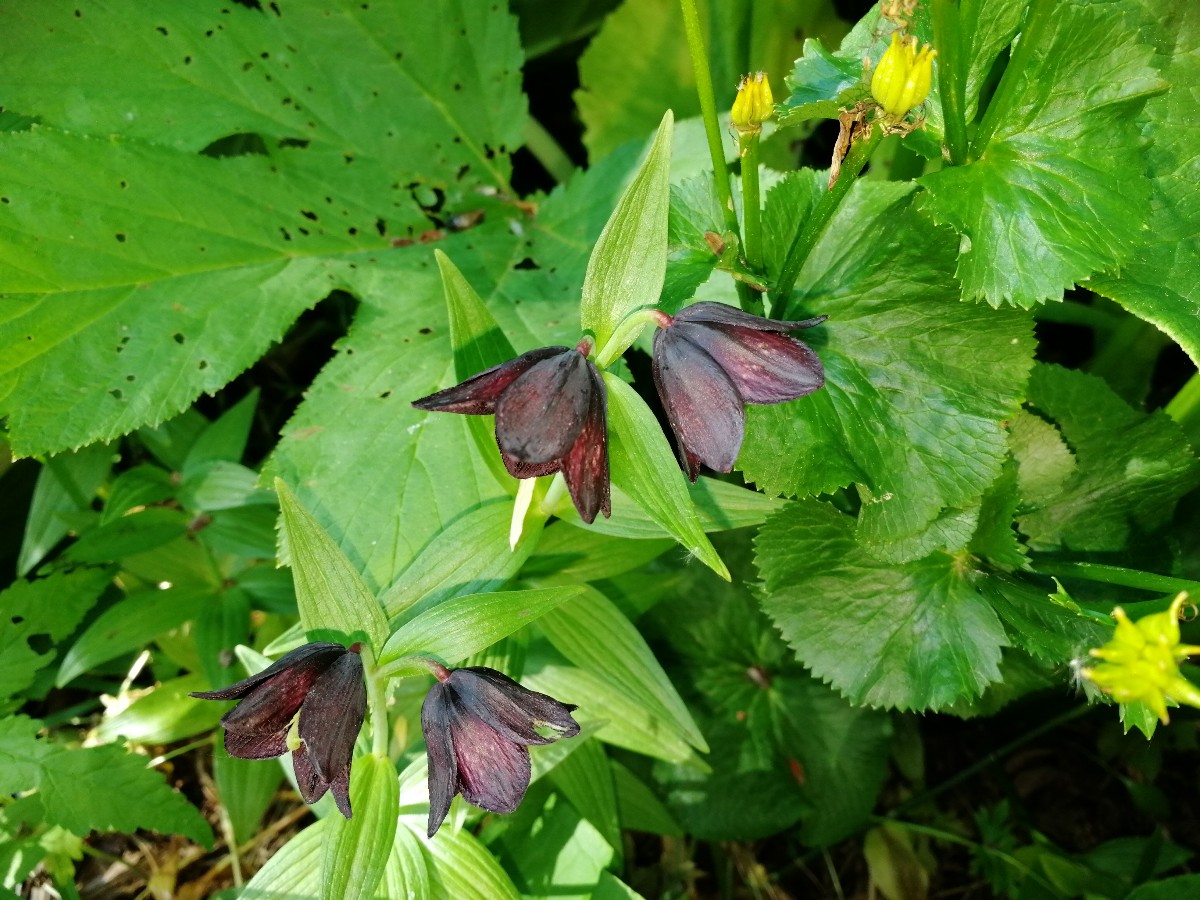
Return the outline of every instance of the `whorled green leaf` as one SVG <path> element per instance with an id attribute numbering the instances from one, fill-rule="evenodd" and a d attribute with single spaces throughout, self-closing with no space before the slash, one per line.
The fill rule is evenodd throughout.
<path id="1" fill-rule="evenodd" d="M 206 690 L 213 686 L 203 673 L 196 672 L 165 680 L 136 694 L 129 705 L 104 718 L 96 729 L 96 736 L 105 741 L 114 742 L 122 739 L 147 744 L 165 744 L 196 736 L 216 728 L 224 710 L 221 705 L 191 697 L 190 693 Z"/>
<path id="2" fill-rule="evenodd" d="M 339 630 L 347 634 L 365 631 L 377 651 L 383 646 L 389 634 L 387 622 L 380 605 L 359 572 L 326 531 L 300 502 L 285 483 L 277 477 L 275 484 L 282 515 L 281 541 L 286 542 L 287 557 L 293 570 L 301 620 L 307 630 L 323 628 Z"/>
<path id="3" fill-rule="evenodd" d="M 667 223 L 670 198 L 669 174 L 674 117 L 668 109 L 637 173 L 626 189 L 592 249 L 583 283 L 580 310 L 581 327 L 594 336 L 597 352 L 603 353 L 625 316 L 635 309 L 655 304 L 663 287 L 667 255 Z"/>
<path id="4" fill-rule="evenodd" d="M 41 634 L 56 642 L 70 635 L 112 580 L 113 571 L 103 567 L 80 567 L 67 571 L 61 571 L 33 581 L 19 580 L 0 593 L 0 672 L 0 698 L 10 697 L 32 685 L 39 670 L 54 660 L 54 647 L 42 647 L 30 641 Z"/>
<path id="5" fill-rule="evenodd" d="M 1159 18 L 1158 38 L 1164 79 L 1171 85 L 1168 91 L 1150 99 L 1145 108 L 1146 170 L 1150 177 L 1151 203 L 1138 251 L 1118 270 L 1092 279 L 1088 287 L 1121 303 L 1126 309 L 1157 326 L 1179 344 L 1196 364 L 1200 362 L 1200 243 L 1194 225 L 1196 208 L 1200 203 L 1200 159 L 1193 150 L 1200 141 L 1200 123 L 1192 113 L 1200 102 L 1200 8 L 1192 4 L 1154 3 L 1149 5 Z"/>
<path id="6" fill-rule="evenodd" d="M 604 372 L 608 398 L 609 453 L 613 485 L 620 488 L 644 510 L 656 524 L 673 536 L 687 550 L 728 581 L 728 572 L 705 534 L 686 487 L 686 480 L 657 421 L 647 406 L 629 385 L 609 372 Z"/>
<path id="7" fill-rule="evenodd" d="M 585 587 L 577 597 L 547 613 L 539 621 L 538 626 L 557 650 L 571 662 L 601 676 L 610 684 L 623 691 L 654 716 L 675 729 L 685 740 L 701 752 L 708 752 L 707 744 L 673 685 L 639 631 L 611 601 L 595 588 Z"/>
<path id="8" fill-rule="evenodd" d="M 247 900 L 275 900 L 284 896 L 290 900 L 318 900 L 321 888 L 321 866 L 327 833 L 333 825 L 333 818 L 320 819 L 287 840 L 254 875 L 239 895 Z"/>
<path id="9" fill-rule="evenodd" d="M 747 479 L 772 494 L 813 495 L 856 483 L 864 501 L 857 537 L 876 551 L 901 561 L 928 553 L 927 533 L 946 510 L 972 507 L 999 473 L 1007 453 L 1003 421 L 1017 409 L 1032 360 L 1033 343 L 1029 318 L 1022 313 L 961 303 L 952 281 L 953 239 L 945 230 L 930 227 L 913 210 L 911 185 L 863 183 L 853 188 L 802 268 L 790 306 L 773 314 L 788 320 L 827 314 L 830 320 L 797 336 L 815 349 L 825 368 L 826 386 L 809 397 L 776 406 L 748 407 L 746 437 L 737 465 Z M 777 272 L 791 235 L 825 188 L 823 174 L 803 172 L 788 177 L 769 194 L 765 219 L 769 264 Z M 956 529 L 957 550 L 970 532 Z"/>
<path id="10" fill-rule="evenodd" d="M 408 622 L 391 635 L 378 657 L 381 665 L 415 654 L 433 656 L 450 666 L 517 631 L 561 604 L 579 597 L 588 589 L 584 586 L 562 586 L 552 588 L 462 596 L 444 601 Z M 424 666 L 414 663 L 392 674 L 412 674 L 427 671 Z"/>
<path id="11" fill-rule="evenodd" d="M 333 823 L 324 839 L 324 855 L 321 871 L 321 900 L 371 900 L 376 894 L 376 888 L 382 880 L 393 850 L 397 828 L 398 780 L 394 764 L 385 756 L 367 754 L 356 759 L 352 768 L 350 789 L 353 817 L 347 820 L 337 816 L 332 817 Z"/>
<path id="12" fill-rule="evenodd" d="M 275 795 L 284 777 L 278 766 L 264 765 L 260 760 L 247 760 L 229 756 L 222 747 L 213 747 L 213 776 L 223 810 L 229 817 L 230 826 L 239 845 L 253 838 L 257 832 L 263 816 Z"/>
<path id="13" fill-rule="evenodd" d="M 1075 456 L 1071 468 L 1037 456 L 1037 444 L 1013 449 L 1023 474 L 1029 472 L 1026 480 L 1038 477 L 1039 490 L 1023 496 L 1024 508 L 1018 517 L 1019 527 L 1035 550 L 1115 551 L 1124 548 L 1133 529 L 1151 533 L 1168 522 L 1178 500 L 1200 483 L 1200 464 L 1179 426 L 1161 411 L 1148 415 L 1129 406 L 1098 377 L 1049 365 L 1038 365 L 1031 376 L 1028 402 L 1032 411 L 1052 421 Z M 1042 475 L 1050 465 L 1059 478 L 1056 483 Z"/>
<path id="14" fill-rule="evenodd" d="M 923 710 L 944 708 L 959 699 L 979 696 L 987 685 L 999 679 L 1000 649 L 1010 643 L 1000 620 L 973 583 L 976 574 L 961 556 L 939 553 L 901 565 L 879 562 L 855 541 L 854 520 L 825 504 L 809 501 L 792 504 L 767 521 L 756 540 L 756 562 L 762 578 L 763 607 L 804 664 L 857 705 Z"/>
<path id="15" fill-rule="evenodd" d="M 424 847 L 430 864 L 429 870 L 437 889 L 452 900 L 520 900 L 520 894 L 494 856 L 468 831 L 445 826 L 432 838 L 427 838 L 422 827 L 418 825 L 417 835 Z M 402 822 L 400 827 L 410 827 L 407 822 Z"/>
<path id="16" fill-rule="evenodd" d="M 592 740 L 585 740 L 553 770 L 551 776 L 553 782 L 580 815 L 594 826 L 609 844 L 619 861 L 623 855 L 623 843 L 618 813 L 614 780 L 607 755 L 599 742 Z"/>
<path id="17" fill-rule="evenodd" d="M 259 397 L 259 390 L 255 388 L 204 428 L 189 449 L 182 468 L 185 477 L 194 469 L 216 461 L 240 463 L 245 452 Z"/>
<path id="18" fill-rule="evenodd" d="M 626 829 L 665 836 L 678 837 L 683 834 L 682 829 L 651 788 L 622 764 L 613 760 L 610 765 L 615 786 L 621 825 Z"/>
<path id="19" fill-rule="evenodd" d="M 298 314 L 333 289 L 326 270 L 333 258 L 414 241 L 430 224 L 423 209 L 440 189 L 450 210 L 476 205 L 478 185 L 508 191 L 508 153 L 521 142 L 525 103 L 519 89 L 521 59 L 514 19 L 502 7 L 437 0 L 416 10 L 346 1 L 275 8 L 209 2 L 149 11 L 127 0 L 102 7 L 11 16 L 0 74 L 2 104 L 38 117 L 41 124 L 0 135 L 9 169 L 0 221 L 10 238 L 0 259 L 0 289 L 10 294 L 0 326 L 0 382 L 18 454 L 68 448 L 163 420 L 203 392 L 216 390 L 254 361 Z M 243 155 L 216 159 L 240 141 Z"/>
<path id="20" fill-rule="evenodd" d="M 1143 143 L 1136 119 L 1149 96 L 1165 87 L 1152 64 L 1153 48 L 1143 41 L 1135 6 L 1118 0 L 1096 3 L 1068 0 L 1033 4 L 1001 84 L 984 116 L 969 165 L 948 166 L 919 179 L 925 190 L 919 208 L 934 222 L 951 224 L 961 235 L 957 271 L 964 299 L 985 299 L 993 305 L 1010 303 L 1027 308 L 1044 301 L 1060 299 L 1063 290 L 1100 272 L 1114 270 L 1131 258 L 1142 238 L 1141 225 L 1149 211 L 1149 183 L 1135 174 L 1144 171 Z"/>
<path id="21" fill-rule="evenodd" d="M 97 489 L 105 479 L 111 467 L 113 453 L 106 445 L 96 445 L 47 459 L 40 470 L 25 524 L 25 529 L 17 565 L 18 575 L 23 576 L 29 573 L 70 530 L 70 524 L 66 517 L 88 509 Z M 114 498 L 111 494 L 105 511 Z M 115 480 L 111 488 L 115 495 Z"/>
<path id="22" fill-rule="evenodd" d="M 536 550 L 522 567 L 522 577 L 534 578 L 543 583 L 576 583 L 594 581 L 619 575 L 642 566 L 675 547 L 675 542 L 667 538 L 631 541 L 599 533 L 585 527 L 571 528 L 564 523 L 552 525 L 544 531 Z"/>

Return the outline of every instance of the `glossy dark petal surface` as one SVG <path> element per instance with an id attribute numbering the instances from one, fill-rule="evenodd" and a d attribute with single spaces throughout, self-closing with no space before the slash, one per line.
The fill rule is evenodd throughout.
<path id="1" fill-rule="evenodd" d="M 428 834 L 431 838 L 441 825 L 449 811 L 454 796 L 458 791 L 458 775 L 450 728 L 451 702 L 449 684 L 437 683 L 431 688 L 422 705 L 422 730 L 427 749 L 428 767 L 429 802 Z"/>
<path id="2" fill-rule="evenodd" d="M 578 350 L 568 350 L 536 364 L 509 385 L 495 405 L 497 441 L 503 454 L 521 464 L 535 466 L 561 460 L 571 448 L 582 430 L 590 407 L 593 390 L 587 361 Z"/>
<path id="3" fill-rule="evenodd" d="M 275 758 L 287 752 L 287 725 L 279 731 L 271 733 L 260 733 L 226 729 L 223 745 L 230 756 L 242 759 L 255 760 Z"/>
<path id="4" fill-rule="evenodd" d="M 813 393 L 824 384 L 823 366 L 815 353 L 801 342 L 785 334 L 730 325 L 716 327 L 677 321 L 663 332 L 664 340 L 685 341 L 702 350 L 717 363 L 735 387 L 744 403 L 771 404 L 792 400 Z"/>
<path id="5" fill-rule="evenodd" d="M 590 525 L 601 511 L 606 517 L 611 516 L 611 493 L 607 438 L 607 396 L 602 377 L 591 360 L 585 362 L 591 384 L 590 402 L 582 430 L 562 462 L 561 470 L 575 506 L 584 522 Z"/>
<path id="6" fill-rule="evenodd" d="M 548 744 L 561 737 L 572 737 L 579 733 L 579 727 L 570 714 L 576 707 L 561 702 L 547 695 L 529 690 L 502 673 L 486 667 L 470 667 L 452 671 L 448 684 L 456 693 L 464 709 L 476 716 L 511 741 L 524 744 Z M 550 726 L 560 734 L 548 737 L 537 734 L 534 724 Z"/>
<path id="7" fill-rule="evenodd" d="M 459 384 L 414 401 L 412 405 L 423 410 L 472 414 L 492 414 L 500 396 L 514 381 L 538 363 L 566 352 L 567 347 L 550 347 L 536 349 L 471 377 Z"/>
<path id="8" fill-rule="evenodd" d="M 799 321 L 783 321 L 769 319 L 751 314 L 725 304 L 709 301 L 703 301 L 686 307 L 673 317 L 674 321 L 743 327 L 761 331 L 785 333 L 818 325 L 827 320 L 827 315 Z"/>
<path id="9" fill-rule="evenodd" d="M 687 331 L 674 324 L 655 333 L 653 372 L 657 389 L 679 448 L 682 462 L 691 481 L 696 481 L 701 464 L 721 473 L 731 471 L 740 450 L 744 432 L 744 403 L 738 390 L 717 362 L 706 351 L 686 339 Z"/>
<path id="10" fill-rule="evenodd" d="M 307 746 L 302 745 L 292 752 L 292 762 L 298 788 L 304 802 L 311 805 L 319 800 L 327 792 L 329 784 L 320 777 L 312 763 Z"/>
<path id="11" fill-rule="evenodd" d="M 459 787 L 465 799 L 476 806 L 500 814 L 511 813 L 518 807 L 528 787 L 531 775 L 531 765 L 526 745 L 512 742 L 485 722 L 470 713 L 454 697 L 449 728 L 457 765 Z"/>
<path id="12" fill-rule="evenodd" d="M 364 720 L 367 702 L 361 657 L 357 653 L 347 652 L 326 671 L 311 689 L 300 711 L 299 734 L 308 748 L 310 760 L 321 779 L 331 784 L 351 763 L 354 743 Z"/>
<path id="13" fill-rule="evenodd" d="M 339 644 L 327 642 L 313 642 L 302 646 L 288 653 L 255 675 L 222 689 L 202 692 L 193 692 L 188 695 L 199 699 L 220 700 L 237 699 L 243 697 L 257 686 L 294 667 L 301 672 L 312 668 L 319 674 L 337 655 L 346 652 L 346 648 Z"/>

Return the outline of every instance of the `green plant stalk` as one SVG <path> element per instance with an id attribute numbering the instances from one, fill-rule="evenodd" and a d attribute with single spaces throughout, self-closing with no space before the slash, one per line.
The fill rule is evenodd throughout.
<path id="1" fill-rule="evenodd" d="M 739 135 L 739 149 L 741 160 L 741 175 L 743 206 L 743 225 L 744 229 L 743 250 L 747 262 L 752 270 L 760 276 L 764 273 L 762 242 L 762 229 L 759 172 L 759 154 L 760 132 L 757 131 Z M 761 298 L 754 298 L 755 306 L 761 308 Z"/>
<path id="2" fill-rule="evenodd" d="M 788 298 L 794 286 L 797 277 L 813 248 L 846 195 L 882 139 L 882 129 L 872 127 L 871 135 L 865 140 L 853 142 L 843 162 L 839 177 L 830 190 L 822 196 L 792 240 L 775 286 L 771 293 L 773 315 L 782 318 L 786 317 Z"/>
<path id="3" fill-rule="evenodd" d="M 368 651 L 364 644 L 363 650 L 364 654 L 370 654 L 366 677 L 366 682 L 372 727 L 372 752 L 384 758 L 388 757 L 389 743 L 388 718 L 385 693 L 387 685 L 388 677 L 383 669 L 377 668 L 376 660 L 373 651 Z"/>
<path id="4" fill-rule="evenodd" d="M 714 179 L 718 200 L 722 209 L 726 230 L 735 234 L 741 234 L 732 194 L 729 170 L 725 160 L 724 146 L 722 141 L 710 66 L 700 23 L 696 0 L 681 0 L 686 37 L 692 62 L 711 160 L 713 165 Z M 735 286 L 742 309 L 752 309 L 756 302 L 761 302 L 747 285 L 735 281 Z"/>
<path id="5" fill-rule="evenodd" d="M 1195 373 L 1165 407 L 1166 414 L 1182 427 L 1189 430 L 1194 426 L 1200 423 L 1200 373 Z"/>
<path id="6" fill-rule="evenodd" d="M 1032 0 L 1026 20 L 1021 29 L 1019 40 L 970 146 L 969 155 L 970 159 L 978 159 L 986 149 L 996 130 L 1009 113 L 1017 87 L 1036 47 L 1040 45 L 1042 35 L 1052 18 L 1056 5 L 1056 0 Z"/>
<path id="7" fill-rule="evenodd" d="M 933 0 L 932 11 L 934 42 L 939 59 L 938 70 L 939 93 L 942 105 L 946 144 L 952 165 L 963 165 L 967 160 L 968 144 L 966 134 L 965 109 L 965 86 L 962 69 L 962 37 L 960 25 L 960 10 L 958 0 Z"/>
<path id="8" fill-rule="evenodd" d="M 1158 593 L 1176 593 L 1183 591 L 1200 595 L 1200 582 L 1160 575 L 1114 566 L 1082 562 L 1062 562 L 1035 565 L 1034 570 L 1041 574 L 1062 578 L 1074 578 L 1117 586 L 1128 587 Z"/>
<path id="9" fill-rule="evenodd" d="M 546 171 L 558 184 L 566 181 L 574 174 L 575 166 L 568 155 L 550 133 L 534 117 L 530 116 L 526 120 L 524 131 L 525 146 Z"/>

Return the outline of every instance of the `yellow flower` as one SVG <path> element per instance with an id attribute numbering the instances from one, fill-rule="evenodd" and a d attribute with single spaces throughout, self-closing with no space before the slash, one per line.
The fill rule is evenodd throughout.
<path id="1" fill-rule="evenodd" d="M 1112 612 L 1117 622 L 1112 640 L 1100 648 L 1091 650 L 1091 655 L 1102 660 L 1097 666 L 1084 670 L 1084 674 L 1119 703 L 1140 701 L 1152 710 L 1165 725 L 1169 720 L 1166 701 L 1200 707 L 1200 689 L 1180 673 L 1179 664 L 1189 656 L 1200 652 L 1200 647 L 1180 644 L 1179 614 L 1188 594 L 1180 593 L 1166 612 L 1148 615 L 1133 623 L 1119 606 Z"/>
<path id="2" fill-rule="evenodd" d="M 774 112 L 774 101 L 768 78 L 764 71 L 742 77 L 738 87 L 738 92 L 732 107 L 731 114 L 732 124 L 741 132 L 756 132 L 761 130 L 761 123 L 771 117 Z"/>
<path id="3" fill-rule="evenodd" d="M 928 95 L 931 86 L 932 64 L 937 52 L 927 45 L 918 52 L 916 37 L 901 39 L 900 32 L 892 32 L 891 43 L 875 70 L 871 83 L 871 92 L 877 103 L 892 117 L 901 118 L 924 101 Z"/>

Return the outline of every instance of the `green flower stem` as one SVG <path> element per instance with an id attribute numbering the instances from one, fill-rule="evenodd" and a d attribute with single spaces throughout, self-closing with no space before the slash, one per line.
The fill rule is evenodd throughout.
<path id="1" fill-rule="evenodd" d="M 933 0 L 932 13 L 935 48 L 939 57 L 937 71 L 940 99 L 942 104 L 946 143 L 952 165 L 966 164 L 968 144 L 966 134 L 965 109 L 965 84 L 963 75 L 962 40 L 959 3 L 955 0 Z"/>
<path id="2" fill-rule="evenodd" d="M 1200 582 L 1155 574 L 1116 566 L 1082 562 L 1060 562 L 1035 565 L 1033 570 L 1041 574 L 1060 578 L 1072 578 L 1159 593 L 1177 593 L 1183 590 L 1200 595 Z"/>
<path id="3" fill-rule="evenodd" d="M 843 161 L 840 176 L 831 189 L 821 197 L 793 238 L 772 294 L 772 314 L 780 318 L 786 317 L 789 297 L 799 273 L 816 243 L 844 198 L 882 139 L 882 129 L 872 127 L 871 135 L 865 140 L 854 142 Z"/>
<path id="4" fill-rule="evenodd" d="M 761 276 L 764 271 L 762 245 L 762 235 L 759 169 L 759 154 L 760 132 L 739 135 L 739 149 L 741 160 L 741 173 L 744 229 L 743 250 L 747 263 L 755 274 Z M 762 314 L 762 298 L 753 292 L 748 292 L 752 308 L 743 307 L 748 312 Z"/>
<path id="5" fill-rule="evenodd" d="M 386 691 L 388 679 L 385 668 L 377 668 L 373 653 L 364 645 L 362 649 L 366 665 L 366 682 L 372 726 L 372 752 L 387 759 L 389 748 L 388 718 L 386 700 Z"/>
<path id="6" fill-rule="evenodd" d="M 697 90 L 713 167 L 717 196 L 723 213 L 726 230 L 735 234 L 740 234 L 739 224 L 733 200 L 729 169 L 726 163 L 710 67 L 699 18 L 696 0 L 681 0 L 686 36 L 697 85 Z M 734 282 L 741 307 L 749 312 L 762 302 L 747 285 L 739 281 Z"/>
<path id="7" fill-rule="evenodd" d="M 1200 373 L 1195 373 L 1166 406 L 1165 412 L 1182 427 L 1190 432 L 1192 428 L 1200 423 Z"/>
<path id="8" fill-rule="evenodd" d="M 523 136 L 526 148 L 556 182 L 563 183 L 573 175 L 575 166 L 571 159 L 549 132 L 533 117 L 529 116 L 526 120 Z"/>
<path id="9" fill-rule="evenodd" d="M 1010 112 L 1018 85 L 1033 55 L 1042 42 L 1042 36 L 1052 17 L 1056 7 L 1056 0 L 1032 0 L 1016 46 L 970 146 L 969 155 L 970 159 L 978 159 L 986 149 L 996 130 Z"/>
<path id="10" fill-rule="evenodd" d="M 667 320 L 663 313 L 654 308 L 642 307 L 627 314 L 618 324 L 609 340 L 596 356 L 595 363 L 601 370 L 607 369 L 634 343 L 647 325 L 652 324 L 663 325 Z"/>

